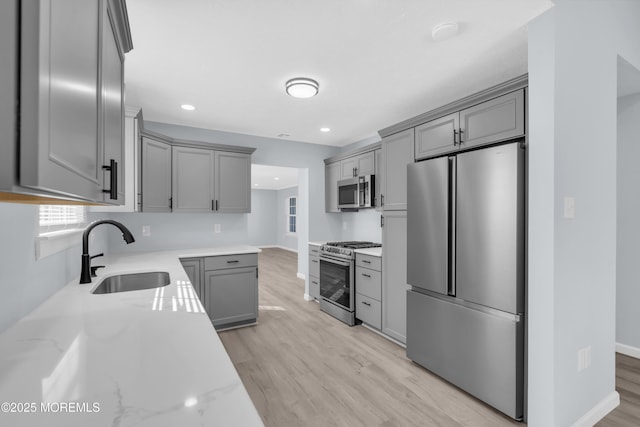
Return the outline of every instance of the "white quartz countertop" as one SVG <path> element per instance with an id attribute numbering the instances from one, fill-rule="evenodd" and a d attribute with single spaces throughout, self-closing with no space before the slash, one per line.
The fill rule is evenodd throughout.
<path id="1" fill-rule="evenodd" d="M 308 244 L 311 245 L 317 246 L 321 246 L 326 242 L 321 242 L 309 241 Z"/>
<path id="2" fill-rule="evenodd" d="M 353 250 L 357 254 L 361 254 L 379 257 L 383 256 L 382 255 L 382 247 L 377 247 L 373 248 L 366 248 Z"/>
<path id="3" fill-rule="evenodd" d="M 79 285 L 76 278 L 35 310 L 0 335 L 0 426 L 154 426 L 263 426 L 262 422 L 223 345 L 199 301 L 179 260 L 183 258 L 261 252 L 258 248 L 247 246 L 223 247 L 114 255 L 94 260 L 94 264 L 106 264 L 91 284 Z M 103 278 L 110 275 L 144 271 L 168 271 L 171 278 L 171 285 L 155 289 L 97 295 L 90 294 Z"/>

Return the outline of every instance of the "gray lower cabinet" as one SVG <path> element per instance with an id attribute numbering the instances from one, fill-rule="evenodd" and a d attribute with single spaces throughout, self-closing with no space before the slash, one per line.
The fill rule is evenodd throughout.
<path id="1" fill-rule="evenodd" d="M 395 210 L 406 210 L 407 191 L 406 168 L 407 165 L 414 162 L 414 129 L 413 128 L 388 136 L 382 139 L 382 156 L 384 173 L 382 177 L 382 185 L 380 198 L 381 206 L 384 211 Z"/>
<path id="2" fill-rule="evenodd" d="M 338 205 L 338 195 L 337 184 L 341 177 L 341 165 L 339 161 L 338 162 L 330 163 L 325 165 L 325 211 L 328 212 L 335 213 L 340 212 Z"/>
<path id="3" fill-rule="evenodd" d="M 200 258 L 192 258 L 190 259 L 181 259 L 181 263 L 198 297 L 202 301 L 202 279 L 201 281 L 203 263 Z"/>
<path id="4" fill-rule="evenodd" d="M 382 326 L 382 287 L 381 258 L 373 256 L 356 253 L 355 281 L 356 297 L 355 302 L 356 318 L 370 326 L 380 330 Z"/>
<path id="5" fill-rule="evenodd" d="M 451 114 L 429 121 L 415 128 L 415 159 L 419 160 L 454 151 L 502 141 L 522 136 L 525 132 L 524 89 L 519 90 L 500 96 Z"/>
<path id="6" fill-rule="evenodd" d="M 172 199 L 173 203 L 172 208 L 174 212 L 192 213 L 197 212 L 210 212 L 215 210 L 214 193 L 214 176 L 215 152 L 211 150 L 190 147 L 172 146 L 172 153 Z"/>
<path id="7" fill-rule="evenodd" d="M 382 243 L 383 247 L 382 266 L 382 332 L 402 343 L 406 343 L 406 295 L 410 287 L 407 283 L 406 267 L 407 263 L 407 216 L 406 211 L 397 211 L 393 212 L 385 212 L 383 216 Z"/>
<path id="8" fill-rule="evenodd" d="M 180 260 L 195 291 L 214 326 L 218 330 L 256 323 L 258 316 L 258 254 L 238 254 L 236 255 L 224 255 L 199 258 L 184 258 Z"/>
<path id="9" fill-rule="evenodd" d="M 141 151 L 141 185 L 142 189 L 141 200 L 141 210 L 144 212 L 172 212 L 172 178 L 171 174 L 172 168 L 172 149 L 171 145 L 161 141 L 146 137 L 143 137 Z"/>
<path id="10" fill-rule="evenodd" d="M 319 258 L 320 245 L 309 244 L 308 276 L 309 286 L 309 296 L 317 300 L 321 299 L 320 298 L 319 273 L 319 267 L 320 263 Z"/>
<path id="11" fill-rule="evenodd" d="M 0 2 L 3 32 L 0 46 L 6 65 L 2 67 L 0 75 L 0 112 L 2 116 L 1 138 L 18 144 L 4 144 L 0 152 L 0 191 L 44 197 L 56 196 L 66 199 L 115 204 L 123 204 L 122 176 L 116 167 L 114 177 L 103 166 L 122 165 L 123 123 L 123 70 L 124 54 L 132 48 L 124 3 L 120 0 L 14 1 Z M 104 193 L 113 187 L 115 192 Z"/>

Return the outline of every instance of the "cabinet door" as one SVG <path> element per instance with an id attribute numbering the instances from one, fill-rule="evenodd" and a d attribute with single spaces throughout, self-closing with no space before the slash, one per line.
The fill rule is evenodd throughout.
<path id="1" fill-rule="evenodd" d="M 524 135 L 524 90 L 522 89 L 460 111 L 460 122 L 463 133 L 461 147 L 465 148 L 507 140 Z"/>
<path id="2" fill-rule="evenodd" d="M 406 211 L 384 212 L 384 224 L 382 236 L 383 243 L 382 290 L 382 332 L 402 343 L 406 343 L 406 294 L 409 287 L 406 274 L 407 256 L 407 219 Z"/>
<path id="3" fill-rule="evenodd" d="M 320 293 L 319 278 L 315 276 L 309 276 L 309 295 L 316 300 L 320 300 Z"/>
<path id="4" fill-rule="evenodd" d="M 162 142 L 144 137 L 142 140 L 142 163 L 141 172 L 142 194 L 142 205 L 141 207 L 143 212 L 171 212 L 171 165 L 172 154 L 170 145 Z"/>
<path id="5" fill-rule="evenodd" d="M 202 285 L 201 278 L 201 259 L 182 259 L 181 263 L 197 295 L 200 299 L 204 306 L 205 303 L 202 297 L 202 293 L 201 289 Z"/>
<path id="6" fill-rule="evenodd" d="M 384 178 L 384 173 L 382 153 L 382 149 L 376 149 L 375 152 L 375 198 L 374 202 L 376 210 L 381 210 L 382 208 L 380 201 L 381 200 L 382 182 Z"/>
<path id="7" fill-rule="evenodd" d="M 102 201 L 102 140 L 99 134 L 99 63 L 101 0 L 70 0 L 64 1 L 42 0 L 21 3 L 20 151 L 20 185 L 94 201 Z"/>
<path id="8" fill-rule="evenodd" d="M 325 165 L 325 212 L 341 212 L 338 208 L 338 196 L 337 183 L 341 178 L 341 162 L 336 162 Z"/>
<path id="9" fill-rule="evenodd" d="M 350 178 L 356 176 L 357 160 L 356 156 L 351 158 L 348 158 L 340 161 L 341 173 L 341 179 L 345 179 Z"/>
<path id="10" fill-rule="evenodd" d="M 120 205 L 124 204 L 125 194 L 125 165 L 123 160 L 124 146 L 124 99 L 123 94 L 124 74 L 124 55 L 117 40 L 115 25 L 110 7 L 110 2 L 106 2 L 106 12 L 103 17 L 102 40 L 102 77 L 101 86 L 104 154 L 102 162 L 104 166 L 110 166 L 111 160 L 115 160 L 116 171 L 103 169 L 103 188 L 111 191 L 112 174 L 116 174 L 115 185 L 116 189 L 115 193 L 116 199 L 111 199 L 111 193 L 103 193 L 103 201 L 112 204 Z"/>
<path id="11" fill-rule="evenodd" d="M 357 160 L 356 169 L 356 175 L 360 176 L 367 175 L 375 174 L 375 151 L 370 152 L 359 155 L 356 159 Z"/>
<path id="12" fill-rule="evenodd" d="M 251 155 L 238 153 L 224 152 L 215 152 L 215 207 L 217 212 L 226 213 L 251 213 Z"/>
<path id="13" fill-rule="evenodd" d="M 258 318 L 258 298 L 257 267 L 246 267 L 231 269 L 205 271 L 205 283 L 204 290 L 207 312 L 215 327 L 218 328 L 226 325 L 254 320 Z"/>
<path id="14" fill-rule="evenodd" d="M 212 212 L 214 208 L 214 151 L 205 149 L 177 146 L 172 146 L 172 196 L 174 212 Z"/>
<path id="15" fill-rule="evenodd" d="M 410 163 L 414 163 L 414 129 L 408 129 L 408 130 L 383 138 L 382 143 L 382 153 L 384 173 L 382 183 L 381 203 L 383 210 L 406 210 L 407 190 L 406 166 Z"/>
<path id="16" fill-rule="evenodd" d="M 459 130 L 459 113 L 455 113 L 442 117 L 426 123 L 415 128 L 415 159 L 418 160 L 434 156 L 440 154 L 450 152 L 457 148 L 456 145 L 458 139 L 457 134 Z"/>

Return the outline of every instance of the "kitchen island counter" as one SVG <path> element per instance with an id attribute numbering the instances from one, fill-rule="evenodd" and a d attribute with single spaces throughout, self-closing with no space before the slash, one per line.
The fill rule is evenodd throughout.
<path id="1" fill-rule="evenodd" d="M 36 309 L 0 335 L 0 402 L 5 402 L 0 413 L 0 425 L 27 426 L 238 426 L 263 426 L 262 422 L 225 349 L 195 293 L 180 262 L 180 258 L 187 258 L 260 252 L 258 248 L 247 246 L 226 247 L 123 254 L 95 260 L 93 264 L 106 264 L 91 284 L 79 285 L 76 278 Z M 167 271 L 172 281 L 168 286 L 145 290 L 95 295 L 91 293 L 104 277 L 146 271 Z"/>

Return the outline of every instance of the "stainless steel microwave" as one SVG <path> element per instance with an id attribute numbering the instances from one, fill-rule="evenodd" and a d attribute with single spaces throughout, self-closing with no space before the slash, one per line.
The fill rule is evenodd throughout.
<path id="1" fill-rule="evenodd" d="M 366 175 L 342 180 L 337 182 L 338 190 L 338 208 L 343 209 L 350 209 L 369 208 L 375 206 L 375 175 Z"/>

